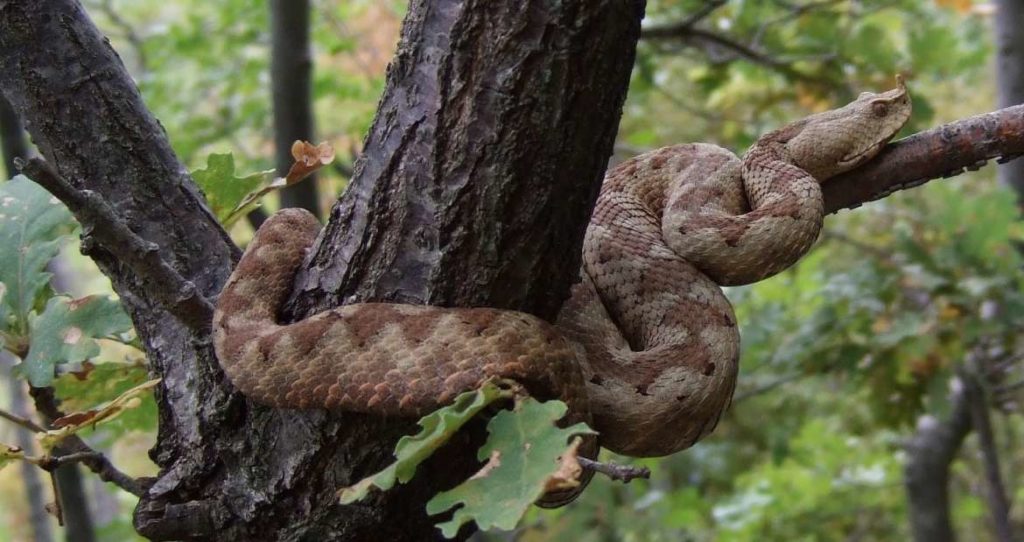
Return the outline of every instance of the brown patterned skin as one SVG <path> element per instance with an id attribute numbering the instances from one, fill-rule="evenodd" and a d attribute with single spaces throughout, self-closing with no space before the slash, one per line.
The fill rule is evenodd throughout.
<path id="1" fill-rule="evenodd" d="M 570 404 L 570 420 L 591 420 L 603 447 L 632 456 L 662 456 L 684 449 L 712 431 L 730 402 L 736 380 L 740 341 L 734 311 L 719 286 L 752 283 L 789 267 L 811 247 L 823 225 L 822 181 L 871 159 L 910 117 L 910 99 L 901 80 L 899 88 L 880 94 L 866 93 L 845 107 L 809 117 L 761 137 L 741 160 L 725 149 L 705 144 L 671 146 L 642 155 L 616 166 L 605 179 L 584 243 L 582 278 L 559 316 L 557 327 L 528 314 L 484 308 L 458 309 L 377 303 L 343 306 L 288 325 L 277 324 L 277 310 L 292 288 L 294 275 L 321 226 L 305 211 L 284 210 L 271 217 L 258 232 L 220 295 L 213 321 L 217 354 L 230 380 L 249 397 L 268 405 L 290 408 L 318 408 L 420 417 L 492 377 L 515 379 L 540 398 L 559 398 Z"/>

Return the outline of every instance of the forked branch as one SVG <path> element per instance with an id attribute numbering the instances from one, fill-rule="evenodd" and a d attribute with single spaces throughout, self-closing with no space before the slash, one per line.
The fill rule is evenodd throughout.
<path id="1" fill-rule="evenodd" d="M 194 284 L 183 277 L 165 261 L 161 258 L 158 246 L 143 239 L 132 231 L 117 215 L 113 208 L 98 194 L 89 190 L 81 190 L 74 187 L 43 159 L 33 158 L 26 161 L 16 160 L 18 167 L 29 177 L 66 204 L 85 229 L 83 236 L 83 253 L 91 243 L 100 243 L 105 250 L 115 255 L 138 276 L 148 283 L 156 286 L 148 290 L 167 310 L 190 328 L 198 331 L 208 329 L 213 313 L 212 304 L 198 292 Z"/>

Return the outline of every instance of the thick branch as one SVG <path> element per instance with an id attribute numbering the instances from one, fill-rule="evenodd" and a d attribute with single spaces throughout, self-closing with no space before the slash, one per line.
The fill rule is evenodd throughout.
<path id="1" fill-rule="evenodd" d="M 0 2 L 0 89 L 21 116 L 37 147 L 52 166 L 78 190 L 90 190 L 105 201 L 137 236 L 158 247 L 160 257 L 203 296 L 211 299 L 219 290 L 239 252 L 213 217 L 182 164 L 176 158 L 161 126 L 145 107 L 135 85 L 119 59 L 76 0 L 50 0 L 46 2 Z M 229 392 L 205 334 L 196 335 L 162 308 L 157 290 L 167 285 L 142 280 L 109 250 L 114 247 L 97 245 L 90 253 L 118 292 L 147 351 L 150 367 L 162 380 L 157 397 L 160 409 L 158 448 L 150 454 L 161 467 L 161 482 L 147 492 L 140 505 L 150 517 L 164 517 L 163 507 L 149 504 L 162 496 L 179 503 L 191 500 L 186 490 L 224 496 L 227 492 L 216 483 L 236 483 L 235 473 L 248 465 L 223 466 L 216 444 L 242 443 L 253 432 L 239 396 Z M 210 525 L 201 513 L 183 519 L 175 515 L 179 527 L 163 531 L 167 538 L 191 538 L 199 532 L 197 525 Z M 209 505 L 195 508 L 208 516 L 226 508 Z"/>
<path id="2" fill-rule="evenodd" d="M 952 177 L 965 171 L 979 169 L 986 161 L 996 158 L 1005 161 L 1024 154 L 1024 105 L 1019 105 L 957 121 L 915 134 L 888 145 L 875 159 L 863 167 L 830 180 L 823 185 L 826 211 L 832 213 L 845 208 L 856 208 L 864 203 L 880 199 L 896 191 L 916 187 L 933 179 Z"/>
<path id="3" fill-rule="evenodd" d="M 62 440 L 54 449 L 54 456 L 41 462 L 39 466 L 53 473 L 64 464 L 81 463 L 98 475 L 101 480 L 112 483 L 124 490 L 139 497 L 143 496 L 151 481 L 147 479 L 135 479 L 116 468 L 105 455 L 94 450 L 77 435 L 71 435 Z M 30 393 L 35 403 L 36 408 L 48 425 L 53 420 L 63 417 L 65 413 L 61 411 L 53 388 L 45 387 L 43 388 L 30 388 Z M 39 430 L 46 430 L 40 427 Z"/>
<path id="4" fill-rule="evenodd" d="M 15 160 L 17 164 L 25 174 L 67 205 L 86 231 L 83 235 L 83 253 L 91 253 L 91 247 L 101 246 L 129 267 L 141 281 L 150 285 L 153 296 L 169 312 L 195 331 L 208 330 L 214 309 L 209 301 L 197 291 L 194 284 L 186 280 L 161 258 L 158 246 L 139 237 L 120 219 L 112 208 L 96 193 L 90 190 L 78 190 L 59 175 L 45 160 L 34 158 L 27 161 Z"/>

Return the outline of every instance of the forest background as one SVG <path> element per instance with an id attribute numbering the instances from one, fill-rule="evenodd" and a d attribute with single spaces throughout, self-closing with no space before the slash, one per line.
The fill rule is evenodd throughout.
<path id="1" fill-rule="evenodd" d="M 713 435 L 688 452 L 660 460 L 633 461 L 652 468 L 652 480 L 622 485 L 598 479 L 575 505 L 556 511 L 533 511 L 514 534 L 480 533 L 479 539 L 563 540 L 569 532 L 586 540 L 897 540 L 943 532 L 967 539 L 997 539 L 1008 530 L 1024 533 L 1024 460 L 1021 407 L 1024 377 L 1020 338 L 1024 323 L 1019 212 L 1024 180 L 1005 172 L 999 184 L 994 167 L 986 167 L 829 217 L 820 245 L 796 267 L 771 280 L 726 292 L 736 305 L 743 337 L 741 377 L 732 408 Z M 705 140 L 740 152 L 761 134 L 791 120 L 847 102 L 860 92 L 889 89 L 897 72 L 908 80 L 915 112 L 905 134 L 1000 107 L 1001 66 L 996 60 L 999 5 L 1019 3 L 928 0 L 675 2 L 650 0 L 613 159 L 618 160 L 667 144 Z M 271 7 L 254 1 L 87 0 L 84 4 L 134 76 L 147 105 L 161 121 L 179 158 L 193 170 L 205 168 L 212 153 L 231 153 L 237 172 L 253 172 L 282 167 L 273 111 Z M 308 5 L 314 68 L 311 91 L 316 141 L 329 141 L 339 154 L 335 163 L 285 198 L 325 214 L 349 178 L 377 105 L 406 6 L 404 2 L 319 0 Z M 0 470 L 0 540 L 53 540 L 66 536 L 43 507 L 53 499 L 47 474 L 27 464 Z M 146 379 L 145 358 L 139 350 L 107 343 L 85 380 L 78 365 L 54 381 L 65 410 L 87 409 Z M 130 516 L 138 498 L 73 467 L 63 483 L 81 498 L 72 540 L 136 540 Z M 146 453 L 155 441 L 157 413 L 151 397 L 140 406 L 82 437 L 132 477 L 156 474 Z M 73 297 L 112 293 L 109 283 L 71 241 L 50 270 Z M 0 408 L 31 414 L 30 400 L 8 364 L 3 366 Z M 251 236 L 252 224 L 243 219 L 231 231 L 241 244 Z M 20 442 L 14 426 L 0 421 L 0 442 Z M 1017 74 L 1024 70 L 1024 46 L 1017 48 Z M 265 201 L 268 211 L 278 207 L 273 195 Z"/>

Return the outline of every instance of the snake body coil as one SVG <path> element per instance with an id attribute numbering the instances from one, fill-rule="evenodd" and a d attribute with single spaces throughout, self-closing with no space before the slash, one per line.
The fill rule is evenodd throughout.
<path id="1" fill-rule="evenodd" d="M 811 247 L 822 227 L 823 205 L 820 183 L 873 157 L 910 117 L 910 99 L 901 81 L 899 88 L 880 94 L 866 93 L 847 106 L 803 119 L 762 137 L 741 160 L 725 149 L 704 143 L 667 147 L 628 160 L 608 172 L 584 241 L 582 276 L 554 326 L 529 314 L 484 308 L 457 309 L 378 303 L 342 306 L 285 326 L 277 323 L 277 311 L 291 290 L 294 275 L 321 226 L 305 211 L 284 210 L 271 217 L 256 234 L 219 298 L 214 319 L 215 344 L 219 360 L 233 384 L 258 402 L 286 408 L 319 408 L 420 417 L 491 377 L 512 378 L 541 398 L 559 398 L 570 404 L 570 418 L 592 421 L 603 447 L 632 456 L 660 456 L 689 447 L 714 428 L 731 399 L 737 375 L 739 340 L 735 315 L 720 286 L 750 283 L 787 269 Z"/>

